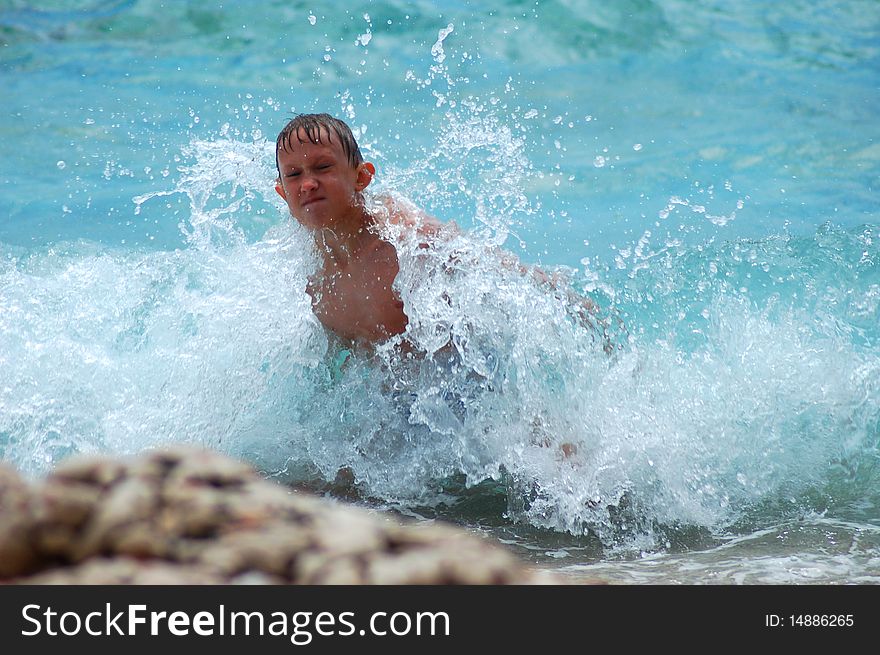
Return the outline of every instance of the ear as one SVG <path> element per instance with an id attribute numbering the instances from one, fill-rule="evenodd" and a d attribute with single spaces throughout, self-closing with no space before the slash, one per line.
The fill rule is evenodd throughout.
<path id="1" fill-rule="evenodd" d="M 356 190 L 361 191 L 367 187 L 372 180 L 376 170 L 374 165 L 370 162 L 362 162 L 357 169 Z"/>
<path id="2" fill-rule="evenodd" d="M 287 196 L 281 181 L 280 178 L 276 178 L 275 189 L 279 196 L 287 202 Z"/>

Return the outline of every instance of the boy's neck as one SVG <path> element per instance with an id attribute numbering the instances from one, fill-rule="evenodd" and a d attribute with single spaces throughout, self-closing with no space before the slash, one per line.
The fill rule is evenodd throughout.
<path id="1" fill-rule="evenodd" d="M 325 262 L 339 265 L 347 262 L 357 254 L 371 234 L 368 228 L 372 217 L 362 208 L 352 219 L 346 222 L 337 224 L 332 227 L 320 228 L 314 233 L 315 242 Z"/>

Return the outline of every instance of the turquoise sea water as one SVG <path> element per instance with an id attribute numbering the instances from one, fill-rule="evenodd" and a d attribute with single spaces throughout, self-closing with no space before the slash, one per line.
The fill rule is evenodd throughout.
<path id="1" fill-rule="evenodd" d="M 447 518 L 508 545 L 525 559 L 581 576 L 633 583 L 872 583 L 880 579 L 880 223 L 875 189 L 880 181 L 880 6 L 874 0 L 728 3 L 715 1 L 457 2 L 235 2 L 81 1 L 34 3 L 0 0 L 0 432 L 0 457 L 37 476 L 73 453 L 132 453 L 173 441 L 205 444 L 253 462 L 274 479 L 354 497 L 369 506 L 427 519 Z M 466 230 L 432 256 L 404 247 L 398 285 L 410 319 L 409 336 L 429 356 L 407 361 L 382 348 L 377 361 L 350 356 L 315 323 L 304 288 L 313 260 L 306 236 L 289 221 L 273 190 L 273 139 L 288 118 L 300 111 L 328 111 L 348 120 L 378 170 L 377 189 L 407 198 Z M 613 353 L 580 321 L 568 295 L 543 289 L 498 264 L 497 246 L 554 274 L 599 304 Z M 455 357 L 437 350 L 451 340 Z M 353 481 L 333 483 L 344 468 Z"/>

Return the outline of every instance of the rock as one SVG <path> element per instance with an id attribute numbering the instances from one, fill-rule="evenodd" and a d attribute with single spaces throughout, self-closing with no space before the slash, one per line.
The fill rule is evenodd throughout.
<path id="1" fill-rule="evenodd" d="M 12 469 L 0 466 L 0 581 L 30 584 L 519 584 L 561 582 L 548 574 L 532 571 L 499 546 L 452 526 L 405 524 L 389 517 L 292 490 L 263 479 L 247 465 L 210 451 L 179 447 L 146 453 L 132 459 L 89 458 L 66 461 L 40 483 L 28 484 Z"/>
<path id="2" fill-rule="evenodd" d="M 4 465 L 0 465 L 0 579 L 25 573 L 38 567 L 40 558 L 38 554 L 31 546 L 32 534 L 36 524 L 34 516 L 35 508 L 35 500 L 30 493 L 27 483 L 12 469 Z"/>

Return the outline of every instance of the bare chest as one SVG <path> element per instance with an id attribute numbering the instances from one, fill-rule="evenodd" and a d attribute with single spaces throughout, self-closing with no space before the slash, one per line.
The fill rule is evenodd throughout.
<path id="1" fill-rule="evenodd" d="M 381 242 L 341 265 L 328 262 L 309 281 L 306 292 L 311 296 L 313 312 L 326 327 L 344 338 L 374 342 L 403 332 L 407 323 L 407 318 L 403 310 L 403 304 L 393 289 L 393 282 L 399 271 L 399 266 L 395 250 L 391 244 Z"/>

